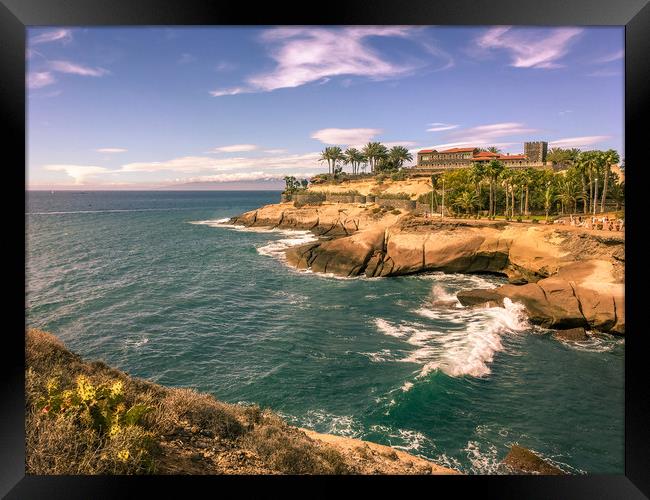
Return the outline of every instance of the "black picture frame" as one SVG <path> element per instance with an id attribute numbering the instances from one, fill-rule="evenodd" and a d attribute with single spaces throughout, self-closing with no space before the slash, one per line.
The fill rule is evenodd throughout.
<path id="1" fill-rule="evenodd" d="M 625 26 L 625 127 L 626 195 L 626 226 L 629 231 L 643 230 L 641 188 L 643 184 L 643 150 L 648 122 L 645 115 L 650 94 L 649 56 L 650 52 L 650 7 L 647 0 L 493 0 L 410 0 L 406 2 L 376 0 L 372 2 L 332 0 L 323 5 L 231 2 L 187 0 L 0 0 L 0 116 L 6 128 L 2 143 L 15 160 L 4 164 L 6 189 L 15 194 L 25 187 L 25 173 L 18 165 L 25 165 L 25 31 L 27 26 L 174 25 L 274 25 L 381 24 L 448 25 L 543 25 Z M 435 494 L 443 484 L 454 496 L 474 493 L 499 498 L 644 498 L 650 495 L 650 442 L 648 429 L 650 402 L 646 372 L 648 351 L 647 333 L 643 331 L 640 314 L 643 300 L 641 246 L 632 244 L 626 250 L 626 298 L 628 323 L 625 362 L 625 475 L 549 476 L 488 476 L 387 478 L 231 477 L 226 482 L 236 482 L 240 495 L 249 496 L 248 489 L 253 486 L 265 488 L 265 495 L 276 489 L 284 493 L 314 491 L 312 481 L 319 480 L 321 492 L 337 492 L 342 484 L 385 490 L 390 484 L 402 493 L 404 486 L 420 486 Z M 137 492 L 188 495 L 188 487 L 201 487 L 215 495 L 226 494 L 213 483 L 220 477 L 113 477 L 25 476 L 24 443 L 24 341 L 25 319 L 20 320 L 20 295 L 10 286 L 4 301 L 13 323 L 4 333 L 2 390 L 0 426 L 0 495 L 9 498 L 109 498 L 139 496 Z M 25 286 L 25 220 L 16 215 L 11 202 L 11 236 L 5 239 L 5 272 L 17 288 Z"/>

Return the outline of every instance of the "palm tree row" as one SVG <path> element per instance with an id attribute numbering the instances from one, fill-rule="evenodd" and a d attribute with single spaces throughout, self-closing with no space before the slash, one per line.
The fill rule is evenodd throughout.
<path id="1" fill-rule="evenodd" d="M 456 207 L 468 213 L 473 213 L 474 209 L 487 212 L 487 216 L 503 215 L 510 218 L 518 216 L 529 216 L 532 210 L 545 213 L 547 217 L 555 210 L 560 216 L 569 213 L 578 213 L 578 203 L 583 202 L 581 207 L 583 214 L 604 212 L 608 201 L 612 202 L 618 210 L 624 199 L 624 183 L 619 182 L 618 175 L 611 171 L 611 166 L 619 162 L 619 157 L 615 150 L 601 151 L 581 151 L 569 150 L 569 154 L 562 158 L 558 155 L 551 161 L 561 163 L 565 169 L 558 171 L 528 168 L 524 169 L 509 169 L 502 162 L 495 160 L 485 163 L 476 162 L 471 167 L 452 170 L 441 174 L 445 181 L 448 205 Z M 440 178 L 435 185 L 441 186 Z"/>
<path id="2" fill-rule="evenodd" d="M 340 146 L 326 147 L 321 153 L 320 161 L 326 161 L 328 165 L 328 174 L 337 174 L 338 165 L 342 163 L 346 165 L 350 165 L 352 169 L 352 174 L 358 174 L 360 169 L 365 171 L 368 166 L 371 173 L 382 171 L 395 171 L 401 169 L 405 163 L 413 160 L 412 154 L 404 146 L 395 146 L 389 149 L 384 145 L 379 142 L 369 142 L 360 150 L 353 147 L 347 148 L 344 152 Z"/>

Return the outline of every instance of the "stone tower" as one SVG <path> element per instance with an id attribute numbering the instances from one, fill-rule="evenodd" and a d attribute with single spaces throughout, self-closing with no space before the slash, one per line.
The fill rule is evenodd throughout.
<path id="1" fill-rule="evenodd" d="M 547 154 L 548 147 L 548 143 L 544 141 L 539 141 L 535 142 L 524 142 L 524 153 L 527 157 L 529 161 L 534 162 L 540 162 L 545 163 Z"/>

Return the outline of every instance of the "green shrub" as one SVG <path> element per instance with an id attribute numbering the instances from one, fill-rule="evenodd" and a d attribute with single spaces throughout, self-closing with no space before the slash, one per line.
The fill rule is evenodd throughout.
<path id="1" fill-rule="evenodd" d="M 532 221 L 532 223 L 536 224 L 539 223 L 539 220 L 535 218 L 533 218 Z"/>
<path id="2" fill-rule="evenodd" d="M 399 209 L 395 209 L 391 211 L 392 214 L 397 215 L 401 214 L 401 211 Z"/>
<path id="3" fill-rule="evenodd" d="M 333 191 L 328 193 L 329 195 L 340 196 L 359 196 L 360 192 L 356 190 L 350 190 L 346 191 Z"/>
<path id="4" fill-rule="evenodd" d="M 398 171 L 400 172 L 395 172 L 390 175 L 391 180 L 395 181 L 399 181 L 404 180 L 407 178 L 406 172 L 403 170 Z"/>
<path id="5" fill-rule="evenodd" d="M 386 199 L 405 200 L 410 200 L 411 196 L 407 193 L 401 192 L 397 193 L 382 193 L 382 194 L 378 196 L 382 199 Z"/>

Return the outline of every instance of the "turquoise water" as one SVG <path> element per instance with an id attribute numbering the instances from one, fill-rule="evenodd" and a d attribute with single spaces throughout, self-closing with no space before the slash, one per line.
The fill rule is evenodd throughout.
<path id="1" fill-rule="evenodd" d="M 248 402 L 271 408 L 294 424 L 320 431 L 390 444 L 469 473 L 504 473 L 499 463 L 514 442 L 534 450 L 572 473 L 624 473 L 624 340 L 600 335 L 579 345 L 554 341 L 546 331 L 529 326 L 516 303 L 504 308 L 478 310 L 462 309 L 453 296 L 461 288 L 497 286 L 503 277 L 434 274 L 396 278 L 343 279 L 292 270 L 282 261 L 282 248 L 313 238 L 308 232 L 244 230 L 215 222 L 279 199 L 278 192 L 30 192 L 27 205 L 27 323 L 48 330 L 63 339 L 70 348 L 88 359 L 102 359 L 121 370 L 170 386 L 191 386 L 229 402 Z"/>

